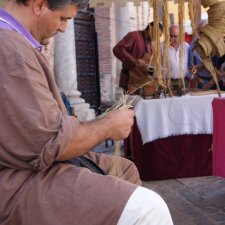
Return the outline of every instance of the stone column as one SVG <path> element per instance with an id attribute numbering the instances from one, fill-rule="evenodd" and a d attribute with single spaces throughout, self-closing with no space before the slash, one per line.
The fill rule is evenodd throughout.
<path id="1" fill-rule="evenodd" d="M 133 20 L 135 20 L 135 18 L 130 18 L 130 14 L 129 9 L 127 5 L 122 6 L 118 4 L 113 4 L 111 9 L 111 17 L 117 19 L 112 20 L 112 30 L 113 32 L 111 33 L 112 37 L 112 47 L 114 47 L 116 43 L 120 40 L 130 31 L 133 24 Z M 120 61 L 113 55 L 112 61 L 113 69 L 113 73 L 115 77 L 115 84 L 116 82 L 115 91 L 115 100 L 118 100 L 121 96 L 123 94 L 123 90 L 122 89 L 118 87 L 120 74 L 121 69 L 122 65 Z"/>
<path id="2" fill-rule="evenodd" d="M 140 30 L 144 29 L 147 25 L 152 19 L 152 10 L 149 17 L 149 14 L 148 16 L 149 11 L 149 7 L 148 2 L 141 2 L 141 5 L 137 6 L 132 2 L 127 2 L 125 6 L 123 7 L 118 4 L 112 4 L 111 13 L 111 18 L 117 18 L 113 20 L 112 21 L 112 39 L 113 46 L 127 34 L 128 32 L 141 29 Z M 115 95 L 115 99 L 119 99 L 123 93 L 122 89 L 118 88 L 119 78 L 120 73 L 122 65 L 120 61 L 113 56 L 112 62 L 113 68 L 113 74 L 116 74 L 116 84 L 117 86 Z"/>
<path id="3" fill-rule="evenodd" d="M 92 120 L 95 116 L 95 111 L 92 109 L 90 109 L 90 105 L 87 102 L 86 104 L 84 99 L 80 98 L 81 94 L 77 89 L 77 78 L 76 63 L 75 44 L 74 21 L 70 20 L 68 23 L 68 27 L 65 33 L 60 33 L 56 35 L 54 42 L 54 69 L 56 81 L 61 91 L 63 91 L 69 99 L 74 112 L 76 116 L 78 116 L 79 120 L 83 121 Z"/>
<path id="4" fill-rule="evenodd" d="M 145 29 L 148 24 L 153 21 L 153 7 L 149 8 L 149 2 L 145 1 L 146 2 L 140 2 L 140 6 L 138 7 L 139 9 L 138 14 L 140 23 L 139 21 L 139 29 Z"/>

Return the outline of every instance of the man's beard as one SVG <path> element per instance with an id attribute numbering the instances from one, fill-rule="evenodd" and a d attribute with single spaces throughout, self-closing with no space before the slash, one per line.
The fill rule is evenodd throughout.
<path id="1" fill-rule="evenodd" d="M 50 38 L 45 38 L 41 40 L 40 44 L 44 46 L 48 45 L 50 42 Z"/>

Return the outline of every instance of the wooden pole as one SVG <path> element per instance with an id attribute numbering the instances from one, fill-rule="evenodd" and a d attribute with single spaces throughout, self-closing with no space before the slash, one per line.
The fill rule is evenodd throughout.
<path id="1" fill-rule="evenodd" d="M 195 18 L 195 22 L 196 26 L 196 28 L 201 20 L 201 0 L 195 0 L 194 3 Z"/>

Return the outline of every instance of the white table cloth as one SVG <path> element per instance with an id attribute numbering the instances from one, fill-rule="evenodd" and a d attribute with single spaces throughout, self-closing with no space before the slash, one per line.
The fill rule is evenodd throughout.
<path id="1" fill-rule="evenodd" d="M 212 121 L 213 117 L 212 112 L 212 100 L 219 95 L 214 94 L 213 95 L 195 96 L 186 95 L 181 97 L 176 97 L 157 99 L 144 99 L 138 96 L 135 102 L 135 106 L 134 108 L 138 127 L 141 134 L 143 144 L 153 141 L 157 139 L 164 138 L 174 135 L 195 134 L 212 134 Z"/>

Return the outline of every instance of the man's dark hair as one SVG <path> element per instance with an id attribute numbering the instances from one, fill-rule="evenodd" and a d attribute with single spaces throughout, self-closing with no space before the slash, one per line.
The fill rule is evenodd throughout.
<path id="1" fill-rule="evenodd" d="M 153 27 L 154 26 L 154 22 L 150 22 L 152 23 L 149 23 L 145 29 L 147 30 Z M 163 26 L 161 22 L 159 22 L 159 28 L 163 33 Z"/>
<path id="2" fill-rule="evenodd" d="M 47 0 L 48 6 L 50 10 L 55 10 L 63 8 L 68 5 L 74 4 L 78 5 L 82 8 L 86 6 L 87 5 L 89 0 Z M 30 1 L 28 0 L 17 0 L 17 3 L 27 5 L 27 3 Z"/>

